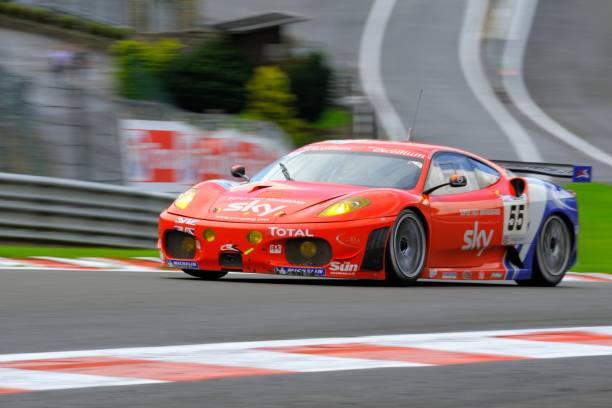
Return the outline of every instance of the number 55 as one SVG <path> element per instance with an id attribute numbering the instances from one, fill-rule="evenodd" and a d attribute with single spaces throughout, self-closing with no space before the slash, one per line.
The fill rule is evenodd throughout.
<path id="1" fill-rule="evenodd" d="M 512 231 L 516 229 L 518 231 L 522 230 L 524 223 L 524 213 L 525 205 L 510 205 L 510 211 L 508 223 L 508 231 Z"/>

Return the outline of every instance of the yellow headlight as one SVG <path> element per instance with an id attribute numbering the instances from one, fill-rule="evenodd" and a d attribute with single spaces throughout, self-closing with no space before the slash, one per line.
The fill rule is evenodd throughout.
<path id="1" fill-rule="evenodd" d="M 300 246 L 299 250 L 300 250 L 301 255 L 306 258 L 311 258 L 315 256 L 317 252 L 317 247 L 315 243 L 311 241 L 304 241 Z"/>
<path id="2" fill-rule="evenodd" d="M 212 242 L 214 241 L 216 237 L 216 233 L 211 229 L 207 229 L 203 231 L 203 235 L 204 239 L 208 242 Z"/>
<path id="3" fill-rule="evenodd" d="M 252 231 L 247 234 L 247 239 L 249 243 L 256 245 L 262 242 L 263 238 L 263 234 L 259 231 Z"/>
<path id="4" fill-rule="evenodd" d="M 365 207 L 370 204 L 370 200 L 366 198 L 360 197 L 354 197 L 342 200 L 334 204 L 327 208 L 318 215 L 321 216 L 334 216 L 346 214 L 361 208 Z"/>
<path id="5" fill-rule="evenodd" d="M 190 203 L 193 199 L 197 193 L 197 189 L 191 188 L 183 193 L 175 200 L 174 205 L 179 208 L 181 209 L 185 209 Z"/>

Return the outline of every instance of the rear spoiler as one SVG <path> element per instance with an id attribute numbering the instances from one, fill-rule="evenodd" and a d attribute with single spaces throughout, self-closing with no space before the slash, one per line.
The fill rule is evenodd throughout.
<path id="1" fill-rule="evenodd" d="M 548 163 L 526 162 L 499 160 L 491 160 L 495 163 L 513 172 L 528 174 L 535 174 L 554 177 L 571 179 L 575 182 L 590 182 L 592 177 L 592 166 L 577 165 Z"/>

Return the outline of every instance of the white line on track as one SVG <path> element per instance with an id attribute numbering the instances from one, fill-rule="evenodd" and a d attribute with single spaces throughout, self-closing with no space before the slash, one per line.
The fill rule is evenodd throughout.
<path id="1" fill-rule="evenodd" d="M 542 162 L 542 158 L 537 147 L 529 135 L 521 125 L 502 104 L 495 95 L 483 68 L 481 57 L 481 38 L 485 21 L 488 4 L 488 0 L 468 0 L 466 6 L 459 44 L 459 57 L 462 71 L 467 82 L 475 97 L 505 133 L 516 154 L 520 160 Z"/>
<path id="2" fill-rule="evenodd" d="M 160 258 L 158 257 L 134 257 L 134 259 L 142 260 L 147 261 L 159 263 L 161 263 Z"/>
<path id="3" fill-rule="evenodd" d="M 153 379 L 144 379 L 113 377 L 94 375 L 87 375 L 42 371 L 25 370 L 6 368 L 0 368 L 0 388 L 24 389 L 37 391 L 97 387 L 135 385 L 157 383 L 165 382 Z"/>
<path id="4" fill-rule="evenodd" d="M 359 73 L 363 90 L 375 110 L 376 115 L 388 138 L 394 140 L 409 140 L 409 135 L 399 115 L 388 97 L 381 73 L 381 63 L 384 38 L 389 19 L 396 4 L 396 0 L 374 0 L 362 34 L 359 55 Z"/>
<path id="5" fill-rule="evenodd" d="M 6 258 L 0 257 L 0 267 L 9 268 L 21 268 L 27 265 L 22 261 L 15 259 Z"/>
<path id="6" fill-rule="evenodd" d="M 31 258 L 34 259 L 46 260 L 62 264 L 72 265 L 77 267 L 94 268 L 104 269 L 105 268 L 110 269 L 114 266 L 111 262 L 104 260 L 94 260 L 87 258 L 67 258 L 44 256 L 36 256 Z"/>
<path id="7" fill-rule="evenodd" d="M 516 70 L 517 76 L 504 76 L 503 81 L 504 87 L 513 103 L 523 114 L 551 135 L 573 148 L 578 150 L 591 158 L 612 167 L 612 156 L 604 151 L 586 141 L 557 122 L 544 112 L 532 98 L 527 88 L 524 77 L 524 57 L 539 0 L 517 0 L 513 21 L 512 40 L 506 42 L 503 58 L 503 68 Z"/>

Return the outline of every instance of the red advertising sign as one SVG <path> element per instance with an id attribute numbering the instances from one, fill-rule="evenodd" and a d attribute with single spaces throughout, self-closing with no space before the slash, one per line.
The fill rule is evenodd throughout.
<path id="1" fill-rule="evenodd" d="M 223 178 L 230 179 L 230 167 L 235 164 L 241 164 L 245 166 L 249 174 L 253 174 L 288 151 L 287 145 L 279 141 L 232 129 L 224 129 L 213 131 L 204 131 L 184 123 L 167 121 L 121 120 L 121 127 L 123 142 L 123 157 L 125 177 L 129 183 L 153 190 L 162 191 L 179 191 L 202 180 Z"/>

